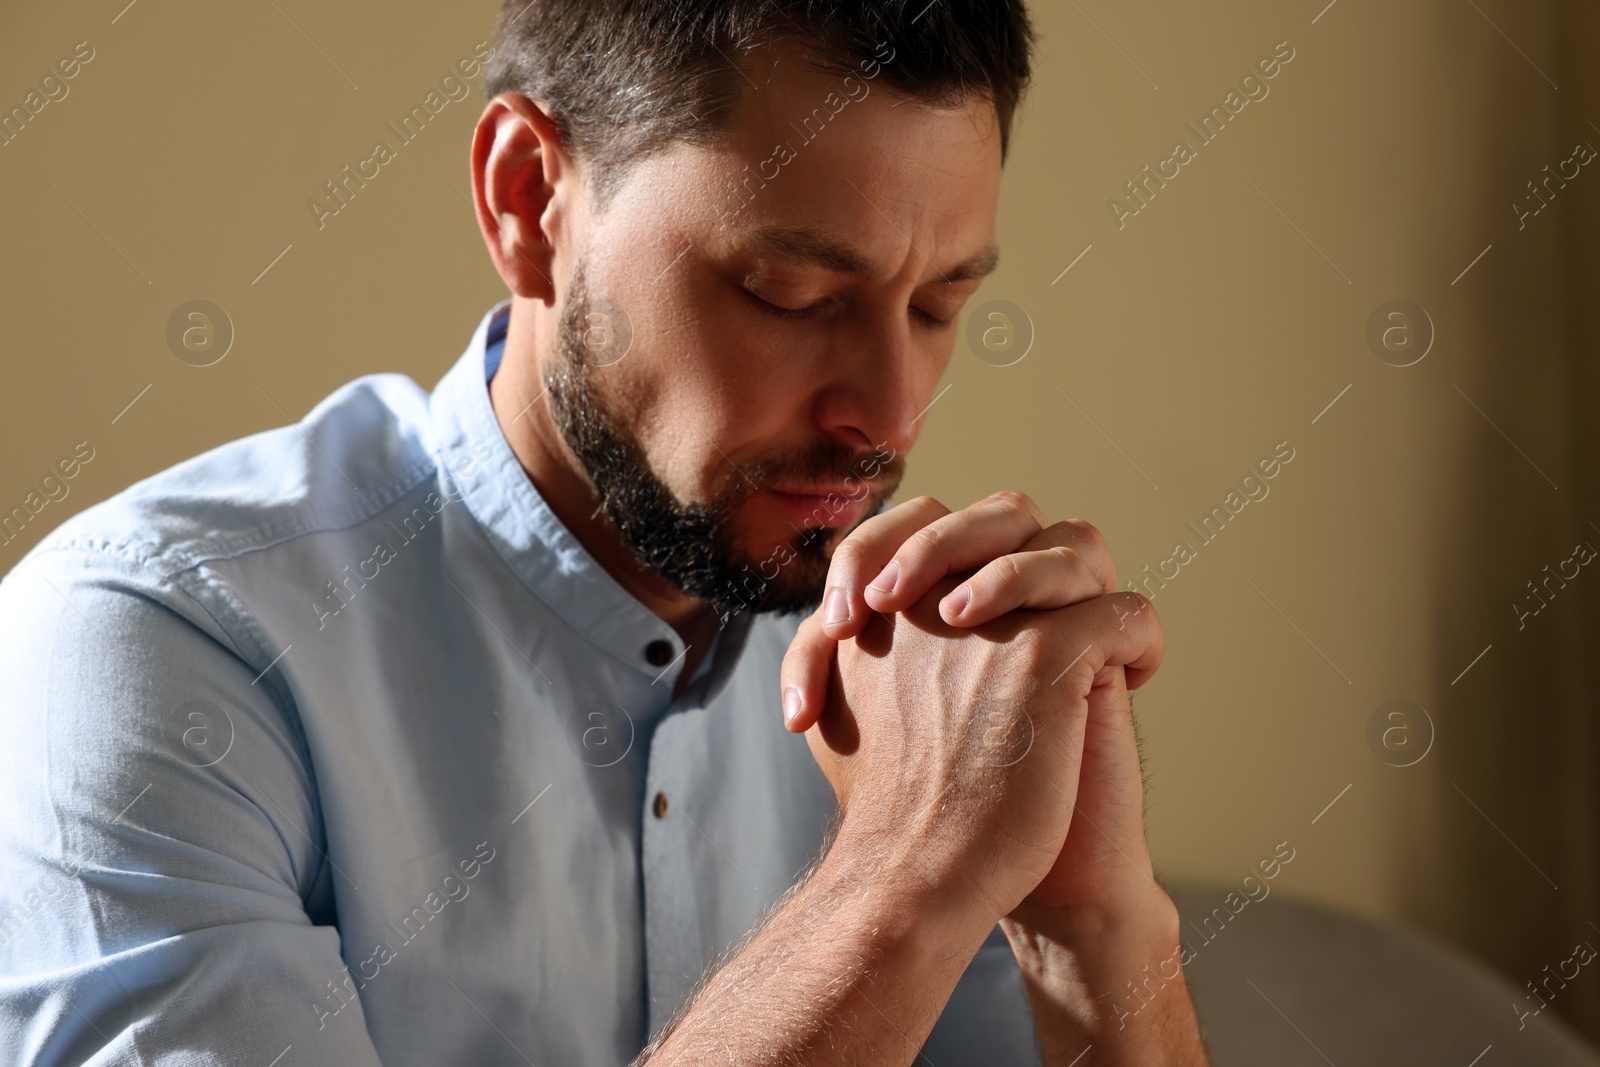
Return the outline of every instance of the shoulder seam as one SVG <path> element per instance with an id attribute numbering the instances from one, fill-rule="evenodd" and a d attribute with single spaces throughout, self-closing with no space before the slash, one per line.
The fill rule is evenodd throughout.
<path id="1" fill-rule="evenodd" d="M 404 470 L 399 478 L 383 491 L 369 494 L 334 510 L 319 511 L 266 540 L 231 551 L 220 546 L 214 551 L 192 552 L 183 547 L 164 547 L 132 537 L 121 540 L 75 538 L 42 541 L 14 566 L 14 571 L 34 559 L 57 553 L 80 552 L 118 557 L 136 565 L 167 581 L 209 563 L 230 561 L 258 552 L 275 548 L 304 536 L 347 529 L 360 524 L 416 490 L 427 478 L 442 469 L 432 452 L 426 460 L 420 460 Z"/>

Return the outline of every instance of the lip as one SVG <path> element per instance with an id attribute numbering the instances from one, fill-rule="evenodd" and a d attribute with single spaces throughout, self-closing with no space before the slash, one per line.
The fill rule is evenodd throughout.
<path id="1" fill-rule="evenodd" d="M 852 484 L 844 482 L 819 484 L 806 486 L 772 486 L 766 487 L 769 491 L 794 496 L 814 496 L 823 497 L 831 494 L 846 498 L 869 495 L 880 488 L 872 483 L 857 479 Z"/>
<path id="2" fill-rule="evenodd" d="M 783 508 L 791 522 L 834 528 L 852 525 L 863 515 L 872 497 L 872 489 L 861 493 L 861 483 L 857 483 L 854 495 L 842 485 L 807 487 L 803 490 L 768 488 L 759 491 Z"/>

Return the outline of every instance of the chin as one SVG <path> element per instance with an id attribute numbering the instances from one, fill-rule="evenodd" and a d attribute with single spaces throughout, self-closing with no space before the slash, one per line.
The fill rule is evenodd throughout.
<path id="1" fill-rule="evenodd" d="M 752 509 L 745 509 L 737 536 L 741 562 L 748 562 L 753 570 L 758 562 L 773 559 L 786 566 L 788 556 L 816 558 L 821 554 L 829 556 L 854 527 L 828 527 L 806 524 Z M 770 578 L 770 564 L 767 569 Z"/>
<path id="2" fill-rule="evenodd" d="M 774 524 L 764 520 L 746 524 L 737 539 L 738 551 L 726 580 L 734 611 L 790 613 L 813 610 L 820 601 L 832 552 L 847 531 L 840 529 L 793 527 L 785 523 Z"/>

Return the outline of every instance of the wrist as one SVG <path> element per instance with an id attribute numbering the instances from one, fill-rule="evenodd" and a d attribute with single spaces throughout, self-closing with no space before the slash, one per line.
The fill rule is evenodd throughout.
<path id="1" fill-rule="evenodd" d="M 1139 890 L 1109 901 L 1053 906 L 1025 900 L 1001 921 L 1009 934 L 1014 930 L 1027 939 L 1040 944 L 1080 951 L 1109 963 L 1123 954 L 1177 945 L 1180 922 L 1176 906 L 1164 890 L 1151 883 L 1143 883 Z"/>
<path id="2" fill-rule="evenodd" d="M 812 880 L 823 885 L 837 886 L 873 903 L 871 910 L 883 937 L 904 936 L 938 947 L 942 958 L 957 954 L 964 968 L 993 930 L 1002 912 L 974 881 L 947 871 L 937 857 L 938 849 L 928 847 L 902 822 L 875 818 L 859 808 L 847 811 L 830 847 Z"/>
<path id="3" fill-rule="evenodd" d="M 1000 922 L 1016 956 L 1042 1036 L 1046 1027 L 1062 1037 L 1109 1047 L 1130 1041 L 1141 1044 L 1140 1033 L 1168 1030 L 1175 1017 L 1192 1014 L 1183 974 L 1184 956 L 1176 907 L 1164 892 L 1155 887 L 1138 898 L 1107 907 L 1048 907 L 1026 902 Z"/>

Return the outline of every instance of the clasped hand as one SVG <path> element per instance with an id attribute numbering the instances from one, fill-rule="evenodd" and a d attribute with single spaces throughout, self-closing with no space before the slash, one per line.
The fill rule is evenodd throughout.
<path id="1" fill-rule="evenodd" d="M 883 850 L 915 855 L 928 884 L 998 918 L 1047 919 L 1054 931 L 1082 928 L 1087 936 L 1165 899 L 1153 880 L 1143 825 L 1142 775 L 1128 691 L 1146 683 L 1160 663 L 1165 639 L 1153 608 L 1142 594 L 1116 591 L 1116 571 L 1099 531 L 1079 519 L 1050 524 L 1027 495 L 1003 491 L 956 513 L 924 495 L 865 521 L 833 553 L 823 603 L 801 626 L 784 660 L 781 681 L 787 727 L 806 734 L 811 751 L 833 786 L 851 830 Z"/>

